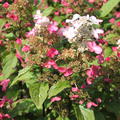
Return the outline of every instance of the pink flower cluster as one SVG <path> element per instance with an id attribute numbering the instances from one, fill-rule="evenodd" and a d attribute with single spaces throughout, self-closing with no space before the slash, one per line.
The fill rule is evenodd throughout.
<path id="1" fill-rule="evenodd" d="M 120 21 L 115 21 L 120 18 L 120 12 L 116 12 L 115 11 L 114 16 L 116 16 L 110 19 L 109 18 L 109 22 L 118 26 L 119 28 L 120 26 Z"/>
<path id="2" fill-rule="evenodd" d="M 0 101 L 0 108 L 3 108 L 5 105 L 5 103 L 9 103 L 10 105 L 11 106 L 13 102 L 11 99 L 7 99 L 7 97 L 5 95 Z M 6 119 L 10 119 L 12 117 L 8 114 L 0 113 L 0 120 Z M 12 120 L 13 120 L 13 119 L 12 118 Z"/>
<path id="3" fill-rule="evenodd" d="M 100 66 L 92 65 L 91 68 L 86 71 L 86 73 L 88 77 L 86 80 L 87 84 L 89 85 L 93 83 L 94 79 L 100 75 L 99 69 L 100 71 L 101 67 Z"/>
<path id="4" fill-rule="evenodd" d="M 8 8 L 9 7 L 9 3 L 7 2 L 6 1 L 3 5 L 4 8 Z"/>
<path id="5" fill-rule="evenodd" d="M 18 21 L 19 20 L 18 15 L 15 14 L 15 11 L 10 11 L 12 12 L 7 13 L 6 17 L 12 19 L 14 21 Z"/>
<path id="6" fill-rule="evenodd" d="M 76 100 L 77 98 L 77 101 L 79 97 L 80 99 L 79 94 L 80 90 L 76 87 L 72 87 L 71 92 L 72 90 L 72 95 L 70 97 L 71 100 Z M 99 103 L 100 104 L 102 102 L 101 98 L 97 98 L 96 100 L 97 104 L 93 102 L 89 101 L 91 102 L 87 102 L 86 106 L 87 108 L 91 108 L 93 105 L 93 107 L 97 107 Z M 86 103 L 86 101 L 84 100 L 79 100 L 79 102 L 78 102 L 80 105 Z"/>
<path id="7" fill-rule="evenodd" d="M 6 114 L 0 113 L 0 120 L 6 119 L 10 119 L 12 117 L 8 114 Z"/>
<path id="8" fill-rule="evenodd" d="M 6 103 L 8 102 L 10 105 L 14 102 L 10 99 L 7 99 L 7 97 L 5 95 L 0 101 L 0 108 L 2 108 L 5 104 Z"/>
<path id="9" fill-rule="evenodd" d="M 10 79 L 6 79 L 1 81 L 0 80 L 0 84 L 2 87 L 2 91 L 5 92 L 8 85 L 10 81 Z"/>
<path id="10" fill-rule="evenodd" d="M 52 104 L 54 102 L 56 102 L 61 100 L 61 97 L 53 97 L 51 100 Z"/>
<path id="11" fill-rule="evenodd" d="M 43 64 L 42 66 L 47 68 L 51 68 L 52 67 L 57 70 L 61 73 L 65 75 L 63 76 L 67 76 L 66 77 L 72 74 L 73 74 L 73 72 L 71 68 L 59 67 L 54 60 L 49 60 L 49 61 Z M 52 48 L 47 52 L 47 56 L 51 58 L 54 58 L 56 54 L 57 56 L 59 54 L 58 50 L 54 49 L 56 48 Z"/>
<path id="12" fill-rule="evenodd" d="M 97 54 L 101 54 L 102 53 L 102 49 L 98 44 L 97 46 L 96 42 L 87 42 L 87 46 L 90 52 L 95 52 Z"/>

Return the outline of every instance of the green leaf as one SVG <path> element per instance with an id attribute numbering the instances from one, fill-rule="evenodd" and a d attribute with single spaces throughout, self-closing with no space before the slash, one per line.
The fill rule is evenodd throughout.
<path id="1" fill-rule="evenodd" d="M 38 0 L 38 4 L 42 3 L 41 2 L 41 0 Z"/>
<path id="2" fill-rule="evenodd" d="M 16 84 L 17 82 L 22 81 L 26 82 L 26 85 L 27 83 L 29 87 L 29 84 L 34 84 L 32 83 L 36 82 L 36 78 L 35 80 L 33 73 L 30 71 L 31 69 L 30 65 L 29 67 L 23 68 L 23 69 L 19 71 L 18 75 L 12 82 L 10 86 L 10 87 Z"/>
<path id="3" fill-rule="evenodd" d="M 120 1 L 120 0 L 109 0 L 108 2 L 104 4 L 100 10 L 100 17 L 104 17 L 108 15 L 113 9 L 116 5 L 117 7 L 117 5 Z"/>
<path id="4" fill-rule="evenodd" d="M 48 83 L 35 83 L 31 85 L 30 84 L 29 90 L 31 98 L 36 106 L 38 110 L 39 109 L 42 109 L 42 106 L 47 97 L 48 94 L 47 93 L 49 89 L 49 87 Z"/>
<path id="5" fill-rule="evenodd" d="M 15 117 L 19 115 L 19 116 L 23 116 L 21 115 L 29 113 L 31 112 L 31 113 L 35 111 L 36 108 L 32 100 L 30 99 L 20 99 L 12 104 L 12 108 L 10 112 L 13 118 L 14 117 Z"/>
<path id="6" fill-rule="evenodd" d="M 51 98 L 51 97 L 56 95 L 62 91 L 66 88 L 70 87 L 70 85 L 69 81 L 59 81 L 51 87 L 48 94 L 49 94 L 49 98 Z"/>
<path id="7" fill-rule="evenodd" d="M 7 88 L 7 91 L 5 93 L 5 97 L 6 95 L 8 99 L 12 99 L 12 100 L 16 101 L 18 97 L 20 92 L 19 87 L 20 86 L 14 86 L 10 88 Z"/>
<path id="8" fill-rule="evenodd" d="M 54 7 L 49 7 L 43 11 L 43 15 L 45 16 L 49 16 L 52 12 L 54 9 Z"/>
<path id="9" fill-rule="evenodd" d="M 3 59 L 3 71 L 2 69 L 3 76 L 0 76 L 0 80 L 6 79 L 10 77 L 11 74 L 15 72 L 16 69 L 15 68 L 17 64 L 17 60 L 16 56 L 12 53 L 8 55 Z"/>
<path id="10" fill-rule="evenodd" d="M 15 38 L 15 35 L 12 33 L 7 33 L 9 34 L 4 34 L 6 38 L 11 39 Z"/>
<path id="11" fill-rule="evenodd" d="M 74 109 L 77 120 L 84 120 L 83 116 L 78 105 L 74 105 L 74 107 L 73 105 Z"/>
<path id="12" fill-rule="evenodd" d="M 95 120 L 95 118 L 93 110 L 82 107 L 84 106 L 79 105 L 79 107 L 83 116 L 84 120 Z"/>
<path id="13" fill-rule="evenodd" d="M 82 107 L 84 106 L 79 105 L 75 105 L 73 106 L 74 108 L 77 120 L 95 120 L 95 118 L 93 110 Z"/>
<path id="14" fill-rule="evenodd" d="M 112 53 L 112 49 L 110 47 L 106 47 L 108 48 L 105 48 L 104 52 L 104 56 L 105 58 L 110 56 Z"/>
<path id="15" fill-rule="evenodd" d="M 64 16 L 56 16 L 52 19 L 55 20 L 58 24 L 62 22 L 65 18 Z"/>
<path id="16" fill-rule="evenodd" d="M 6 22 L 6 20 L 2 19 L 0 19 L 0 31 Z"/>

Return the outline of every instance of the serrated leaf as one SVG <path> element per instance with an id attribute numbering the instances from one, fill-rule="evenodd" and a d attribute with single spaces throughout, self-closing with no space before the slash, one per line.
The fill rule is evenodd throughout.
<path id="1" fill-rule="evenodd" d="M 70 85 L 69 81 L 59 81 L 51 87 L 48 94 L 49 94 L 49 98 L 52 98 L 50 97 L 54 96 L 58 94 L 66 88 L 70 87 Z"/>
<path id="2" fill-rule="evenodd" d="M 104 56 L 105 58 L 110 56 L 112 53 L 112 49 L 110 47 L 106 47 L 108 48 L 105 48 L 104 52 Z"/>
<path id="3" fill-rule="evenodd" d="M 84 106 L 79 105 L 79 107 L 83 116 L 84 120 L 95 120 L 95 118 L 93 110 L 82 107 Z"/>
<path id="4" fill-rule="evenodd" d="M 16 84 L 17 82 L 22 81 L 26 82 L 28 84 L 32 84 L 37 81 L 36 80 L 35 78 L 34 80 L 34 76 L 33 73 L 30 71 L 31 69 L 30 65 L 29 67 L 23 68 L 23 69 L 19 71 L 18 75 L 12 82 L 10 86 L 10 87 Z M 31 80 L 32 78 L 32 82 Z"/>
<path id="5" fill-rule="evenodd" d="M 117 5 L 120 1 L 120 0 L 109 0 L 108 2 L 104 4 L 100 10 L 100 17 L 104 17 L 108 15 L 113 9 L 116 5 L 117 7 Z"/>
<path id="6" fill-rule="evenodd" d="M 54 7 L 49 7 L 43 11 L 43 15 L 45 16 L 49 16 L 52 12 L 54 9 Z"/>
<path id="7" fill-rule="evenodd" d="M 15 72 L 15 68 L 17 64 L 17 60 L 16 56 L 12 53 L 8 55 L 3 59 L 3 71 L 2 69 L 3 76 L 0 76 L 0 80 L 6 79 L 9 78 L 10 75 Z"/>
<path id="8" fill-rule="evenodd" d="M 47 97 L 48 94 L 47 93 L 49 89 L 49 87 L 48 83 L 35 83 L 31 85 L 30 84 L 29 90 L 31 98 L 36 106 L 38 110 L 39 109 L 42 109 L 42 106 Z"/>

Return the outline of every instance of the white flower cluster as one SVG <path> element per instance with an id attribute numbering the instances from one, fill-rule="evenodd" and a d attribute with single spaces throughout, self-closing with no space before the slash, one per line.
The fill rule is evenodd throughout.
<path id="1" fill-rule="evenodd" d="M 68 19 L 67 18 L 66 23 L 68 23 L 69 26 L 63 29 L 62 30 L 63 37 L 64 35 L 68 40 L 71 43 L 77 43 L 78 48 L 81 52 L 81 46 L 84 47 L 82 51 L 84 51 L 86 46 L 85 43 L 86 45 L 86 41 L 92 41 L 95 39 L 93 38 L 99 39 L 99 34 L 103 33 L 105 32 L 101 29 L 94 29 L 93 24 L 99 24 L 99 23 L 103 21 L 99 19 L 98 19 L 94 16 L 88 16 L 90 15 L 85 16 L 81 16 L 78 14 L 74 14 L 72 19 Z"/>
<path id="2" fill-rule="evenodd" d="M 96 30 L 91 26 L 94 24 L 98 24 L 103 21 L 98 19 L 94 16 L 92 16 L 90 17 L 89 15 L 85 16 L 81 16 L 78 14 L 74 14 L 72 19 L 68 19 L 67 18 L 66 23 L 69 23 L 69 27 L 67 27 L 63 30 L 63 34 L 67 39 L 68 37 L 68 41 L 71 42 L 71 38 L 72 39 L 78 35 L 79 33 L 80 35 L 79 30 L 82 29 L 83 29 L 83 32 L 85 28 L 88 29 L 90 29 L 87 27 L 91 27 L 90 34 L 94 35 L 97 40 L 98 38 L 99 37 L 95 34 L 103 33 L 103 31 L 102 30 L 98 30 L 98 28 L 96 33 Z"/>
<path id="3" fill-rule="evenodd" d="M 41 11 L 39 10 L 37 10 L 35 15 L 33 16 L 35 20 L 35 26 L 46 26 L 51 23 L 50 22 L 50 21 L 48 17 L 42 15 Z"/>

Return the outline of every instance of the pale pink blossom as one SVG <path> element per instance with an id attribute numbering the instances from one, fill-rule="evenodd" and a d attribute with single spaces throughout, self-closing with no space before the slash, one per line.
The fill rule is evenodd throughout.
<path id="1" fill-rule="evenodd" d="M 48 30 L 50 34 L 55 33 L 58 29 L 58 25 L 57 27 L 58 23 L 54 21 L 53 23 L 52 21 L 52 23 L 48 25 Z"/>
<path id="2" fill-rule="evenodd" d="M 79 103 L 81 106 L 84 102 L 84 100 L 80 100 Z"/>
<path id="3" fill-rule="evenodd" d="M 58 11 L 54 12 L 54 14 L 58 16 L 60 13 L 61 12 Z"/>
<path id="4" fill-rule="evenodd" d="M 64 33 L 65 28 L 61 28 L 57 31 L 57 35 L 62 36 L 63 36 L 63 31 Z"/>
<path id="5" fill-rule="evenodd" d="M 112 80 L 108 78 L 105 78 L 104 81 L 110 83 L 112 82 Z"/>
<path id="6" fill-rule="evenodd" d="M 24 52 L 26 52 L 30 51 L 30 46 L 26 45 L 22 48 L 23 53 Z"/>
<path id="7" fill-rule="evenodd" d="M 97 46 L 96 42 L 87 42 L 87 46 L 90 52 L 95 52 L 97 54 L 101 54 L 102 53 L 102 49 L 98 44 Z"/>
<path id="8" fill-rule="evenodd" d="M 34 27 L 32 30 L 26 33 L 26 37 L 35 36 L 36 30 Z"/>
<path id="9" fill-rule="evenodd" d="M 116 47 L 112 47 L 112 48 L 113 51 L 117 51 L 118 48 Z"/>
<path id="10" fill-rule="evenodd" d="M 88 0 L 89 3 L 93 3 L 97 0 Z"/>
<path id="11" fill-rule="evenodd" d="M 52 103 L 58 101 L 62 100 L 61 99 L 61 97 L 53 97 L 51 100 Z"/>
<path id="12" fill-rule="evenodd" d="M 95 57 L 98 59 L 98 63 L 100 64 L 104 63 L 104 59 L 103 54 L 102 56 L 101 54 Z"/>
<path id="13" fill-rule="evenodd" d="M 108 2 L 108 0 L 103 0 L 104 3 Z"/>
<path id="14" fill-rule="evenodd" d="M 86 75 L 87 73 L 88 77 L 93 78 L 94 77 L 98 77 L 99 75 L 99 70 L 102 68 L 100 66 L 92 65 L 90 69 L 86 71 Z"/>
<path id="15" fill-rule="evenodd" d="M 67 8 L 65 12 L 67 13 L 65 14 L 70 14 L 74 11 L 73 10 L 72 8 Z"/>
<path id="16" fill-rule="evenodd" d="M 88 102 L 87 104 L 87 108 L 91 108 L 92 106 L 97 107 L 98 105 L 93 102 Z"/>
<path id="17" fill-rule="evenodd" d="M 10 25 L 10 23 L 7 23 L 4 25 L 6 29 L 10 28 L 11 23 Z"/>
<path id="18" fill-rule="evenodd" d="M 3 41 L 1 39 L 0 41 L 0 46 L 4 45 L 3 44 Z"/>
<path id="19" fill-rule="evenodd" d="M 79 92 L 79 89 L 76 87 L 72 87 L 72 92 Z"/>
<path id="20" fill-rule="evenodd" d="M 52 48 L 47 52 L 47 56 L 51 58 L 54 58 L 54 56 L 59 54 L 58 50 L 54 48 Z"/>
<path id="21" fill-rule="evenodd" d="M 82 84 L 81 87 L 83 89 L 87 87 L 87 85 L 86 84 Z"/>
<path id="22" fill-rule="evenodd" d="M 0 80 L 0 84 L 2 87 L 2 91 L 5 92 L 8 85 L 10 81 L 10 79 L 6 79 L 1 81 Z"/>
<path id="23" fill-rule="evenodd" d="M 35 23 L 40 25 L 43 26 L 47 26 L 48 25 L 50 21 L 49 20 L 46 16 L 42 16 L 42 17 L 36 20 Z"/>
<path id="24" fill-rule="evenodd" d="M 16 15 L 15 14 L 13 10 L 12 12 L 7 14 L 6 16 L 11 19 L 15 21 L 18 21 L 18 16 Z"/>
<path id="25" fill-rule="evenodd" d="M 111 59 L 112 58 L 109 57 L 105 58 L 105 61 L 110 61 Z"/>
<path id="26" fill-rule="evenodd" d="M 70 68 L 69 68 L 64 72 L 64 76 L 66 76 L 66 77 L 71 75 L 72 73 L 73 75 L 73 70 Z"/>
<path id="27" fill-rule="evenodd" d="M 120 12 L 115 12 L 115 14 L 116 18 L 120 18 Z"/>
<path id="28" fill-rule="evenodd" d="M 9 3 L 7 2 L 6 2 L 2 5 L 4 8 L 8 8 L 9 7 Z"/>
<path id="29" fill-rule="evenodd" d="M 108 21 L 113 24 L 115 23 L 115 19 L 113 18 L 112 18 Z"/>
<path id="30" fill-rule="evenodd" d="M 48 62 L 47 62 L 42 65 L 42 66 L 46 68 L 51 68 L 51 66 L 52 65 L 48 64 Z"/>
<path id="31" fill-rule="evenodd" d="M 119 57 L 120 59 L 120 52 L 117 52 L 117 57 Z"/>
<path id="32" fill-rule="evenodd" d="M 21 45 L 22 44 L 22 40 L 19 38 L 17 38 L 16 41 L 16 43 Z"/>
<path id="33" fill-rule="evenodd" d="M 93 83 L 94 79 L 95 78 L 90 77 L 92 78 L 88 77 L 86 80 L 86 82 L 89 86 L 90 85 Z"/>
<path id="34" fill-rule="evenodd" d="M 59 2 L 61 0 L 53 0 L 53 2 Z"/>
<path id="35" fill-rule="evenodd" d="M 102 100 L 101 98 L 97 98 L 96 100 L 99 104 L 100 102 L 101 104 Z"/>
<path id="36" fill-rule="evenodd" d="M 6 101 L 6 96 L 4 96 L 0 101 L 0 107 L 1 109 L 4 105 Z"/>
<path id="37" fill-rule="evenodd" d="M 79 98 L 79 95 L 74 95 L 70 96 L 71 101 L 72 100 L 76 100 L 74 99 Z"/>
<path id="38" fill-rule="evenodd" d="M 120 21 L 115 24 L 119 27 L 120 27 Z"/>
<path id="39" fill-rule="evenodd" d="M 23 58 L 22 57 L 18 51 L 16 51 L 16 57 L 20 60 L 21 64 L 23 62 Z"/>
<path id="40" fill-rule="evenodd" d="M 34 0 L 34 4 L 37 5 L 38 1 L 39 0 Z"/>
<path id="41" fill-rule="evenodd" d="M 94 29 L 92 32 L 93 36 L 97 39 L 99 39 L 99 34 L 103 34 L 105 32 L 101 29 Z"/>
<path id="42" fill-rule="evenodd" d="M 65 75 L 63 76 L 67 76 L 66 77 L 72 74 L 73 74 L 73 72 L 71 68 L 60 67 L 59 66 L 57 70 L 62 73 Z"/>
<path id="43" fill-rule="evenodd" d="M 50 60 L 42 65 L 44 66 L 42 67 L 51 68 L 53 66 L 54 69 L 57 69 L 58 67 L 55 61 L 54 60 Z"/>
<path id="44" fill-rule="evenodd" d="M 69 5 L 68 1 L 67 3 L 66 0 L 61 0 L 61 4 L 66 7 L 70 6 Z"/>
<path id="45" fill-rule="evenodd" d="M 67 69 L 68 68 L 62 67 L 58 67 L 58 69 L 57 70 L 62 73 L 65 73 Z"/>
<path id="46" fill-rule="evenodd" d="M 12 117 L 8 114 L 0 113 L 0 120 L 9 119 Z"/>

